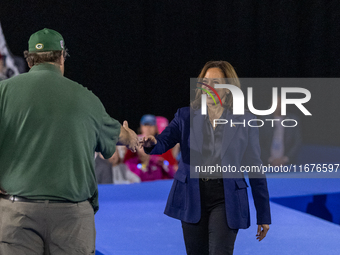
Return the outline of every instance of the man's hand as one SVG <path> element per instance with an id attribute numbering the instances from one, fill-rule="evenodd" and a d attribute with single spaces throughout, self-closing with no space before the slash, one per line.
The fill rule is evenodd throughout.
<path id="1" fill-rule="evenodd" d="M 126 145 L 127 148 L 133 152 L 136 152 L 138 147 L 140 147 L 139 143 L 138 138 L 135 132 L 128 127 L 128 122 L 126 121 L 124 121 L 121 130 L 119 138 L 119 142 L 124 145 Z"/>
<path id="2" fill-rule="evenodd" d="M 0 194 L 6 194 L 8 193 L 4 190 L 0 188 Z"/>
<path id="3" fill-rule="evenodd" d="M 143 147 L 151 147 L 157 144 L 157 140 L 154 136 L 150 135 L 149 136 L 145 136 L 143 139 Z"/>
<path id="4" fill-rule="evenodd" d="M 261 224 L 263 225 L 258 225 L 257 234 L 256 233 L 257 238 L 255 239 L 258 239 L 260 241 L 265 237 L 269 229 L 269 225 L 267 224 Z"/>

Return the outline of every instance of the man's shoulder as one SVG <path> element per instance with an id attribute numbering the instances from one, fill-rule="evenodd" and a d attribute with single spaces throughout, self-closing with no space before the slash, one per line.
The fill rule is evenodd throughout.
<path id="1" fill-rule="evenodd" d="M 63 82 L 68 83 L 67 86 L 68 86 L 74 90 L 82 96 L 89 97 L 90 99 L 100 101 L 98 97 L 89 89 L 83 85 L 66 77 L 61 77 L 63 78 Z"/>
<path id="2" fill-rule="evenodd" d="M 5 85 L 18 82 L 23 81 L 25 81 L 28 77 L 28 73 L 24 73 L 17 75 L 7 79 L 3 80 L 0 81 L 0 85 Z"/>

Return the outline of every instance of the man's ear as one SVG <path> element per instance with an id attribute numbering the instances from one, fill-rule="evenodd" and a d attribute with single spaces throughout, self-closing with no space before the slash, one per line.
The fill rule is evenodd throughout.
<path id="1" fill-rule="evenodd" d="M 32 67 L 29 62 L 28 60 L 27 62 L 28 66 L 31 70 Z"/>
<path id="2" fill-rule="evenodd" d="M 63 64 L 65 60 L 64 61 L 64 56 L 62 52 L 62 56 L 61 54 L 59 64 L 62 65 Z"/>

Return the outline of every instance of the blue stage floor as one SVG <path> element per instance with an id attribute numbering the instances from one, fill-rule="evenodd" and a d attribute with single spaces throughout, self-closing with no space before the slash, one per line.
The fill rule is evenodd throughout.
<path id="1" fill-rule="evenodd" d="M 165 216 L 163 212 L 172 181 L 158 181 L 145 183 L 128 185 L 99 185 L 100 210 L 96 215 L 97 240 L 96 244 L 97 254 L 109 255 L 113 254 L 150 255 L 170 255 L 185 254 L 185 249 L 181 229 L 180 221 Z M 267 237 L 259 243 L 255 236 L 257 227 L 255 217 L 255 209 L 250 195 L 251 227 L 246 230 L 240 230 L 235 243 L 235 255 L 257 254 L 280 255 L 304 254 L 309 255 L 335 255 L 340 254 L 340 226 L 335 224 L 275 203 L 271 202 L 272 218 L 272 225 Z M 340 179 L 268 179 L 268 186 L 271 197 L 281 197 L 332 193 L 340 192 Z"/>

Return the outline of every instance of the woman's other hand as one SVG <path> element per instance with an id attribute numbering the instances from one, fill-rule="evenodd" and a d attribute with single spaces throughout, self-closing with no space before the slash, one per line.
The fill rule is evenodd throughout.
<path id="1" fill-rule="evenodd" d="M 146 136 L 143 139 L 143 147 L 151 147 L 157 144 L 157 140 L 154 136 L 150 135 Z"/>
<path id="2" fill-rule="evenodd" d="M 261 224 L 263 225 L 258 225 L 257 234 L 256 233 L 257 238 L 255 239 L 258 239 L 260 241 L 265 237 L 269 229 L 269 225 L 267 224 Z"/>

